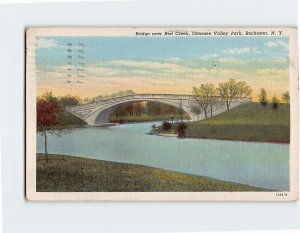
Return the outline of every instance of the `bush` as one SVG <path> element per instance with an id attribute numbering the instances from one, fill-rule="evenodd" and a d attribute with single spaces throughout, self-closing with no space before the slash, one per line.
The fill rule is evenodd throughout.
<path id="1" fill-rule="evenodd" d="M 114 119 L 109 121 L 111 123 L 123 124 L 127 122 L 123 119 Z"/>
<path id="2" fill-rule="evenodd" d="M 120 124 L 123 124 L 127 122 L 123 119 L 122 119 L 118 120 L 119 125 Z"/>
<path id="3" fill-rule="evenodd" d="M 163 121 L 162 128 L 163 130 L 167 131 L 171 129 L 172 128 L 172 124 L 166 121 L 164 123 Z"/>
<path id="4" fill-rule="evenodd" d="M 186 132 L 187 126 L 185 123 L 182 122 L 177 125 L 177 129 L 178 137 L 181 137 L 182 138 L 186 136 Z"/>

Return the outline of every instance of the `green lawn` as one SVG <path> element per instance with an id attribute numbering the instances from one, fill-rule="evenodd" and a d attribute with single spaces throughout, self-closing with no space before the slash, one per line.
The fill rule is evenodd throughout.
<path id="1" fill-rule="evenodd" d="M 289 143 L 290 139 L 290 109 L 288 104 L 279 104 L 279 107 L 277 111 L 277 121 L 276 118 L 276 111 L 271 109 L 269 105 L 266 110 L 266 113 L 264 107 L 257 103 L 252 103 L 243 105 L 211 118 L 196 122 L 191 122 L 187 123 L 188 127 L 185 137 L 194 138 L 214 139 L 231 140 L 254 141 L 285 143 Z M 176 126 L 175 124 L 170 132 L 175 132 Z M 158 132 L 162 132 L 162 130 L 158 128 Z"/>
<path id="2" fill-rule="evenodd" d="M 120 117 L 112 116 L 109 118 L 110 122 L 125 122 L 123 123 L 130 122 L 138 122 L 157 121 L 163 121 L 165 120 L 170 121 L 171 119 L 171 114 L 153 115 L 141 114 L 143 115 L 133 116 L 118 116 Z M 176 115 L 173 115 L 174 119 L 179 119 L 182 117 L 178 114 L 174 114 Z M 187 113 L 183 114 L 183 119 L 189 119 L 189 117 Z"/>
<path id="3" fill-rule="evenodd" d="M 236 108 L 234 108 L 224 113 L 208 119 L 201 121 L 201 124 L 223 124 L 246 125 L 282 125 L 289 126 L 290 122 L 290 110 L 289 105 L 285 104 L 279 104 L 277 115 L 277 123 L 276 120 L 276 111 L 271 109 L 269 105 L 267 108 L 265 113 L 265 108 L 258 103 L 249 103 L 251 104 L 246 104 Z"/>
<path id="4" fill-rule="evenodd" d="M 43 154 L 37 154 L 37 161 L 36 186 L 37 192 L 148 192 L 159 191 L 163 192 L 174 191 L 198 191 L 202 192 L 211 191 L 271 191 L 263 189 L 235 183 L 218 180 L 206 177 L 196 176 L 173 172 L 145 166 L 97 160 L 60 155 L 49 155 L 50 159 L 47 163 Z"/>
<path id="5" fill-rule="evenodd" d="M 86 122 L 85 122 L 81 119 L 68 112 L 64 110 L 62 112 L 61 110 L 60 117 L 59 115 L 60 119 L 59 126 L 62 127 L 73 127 L 83 126 L 87 124 Z"/>

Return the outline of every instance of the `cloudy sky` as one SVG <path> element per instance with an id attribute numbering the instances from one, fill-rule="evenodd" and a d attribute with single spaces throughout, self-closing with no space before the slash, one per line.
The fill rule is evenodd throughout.
<path id="1" fill-rule="evenodd" d="M 288 89 L 289 83 L 288 56 L 288 37 L 162 37 L 158 38 L 150 37 L 88 37 L 38 37 L 36 41 L 36 62 L 38 95 L 50 90 L 59 95 L 70 94 L 85 97 L 109 94 L 122 90 L 130 89 L 138 93 L 158 93 L 191 94 L 193 86 L 198 86 L 203 83 L 212 83 L 216 85 L 220 82 L 232 78 L 245 81 L 251 85 L 254 91 L 252 98 L 256 99 L 257 94 L 262 87 L 266 89 L 270 97 L 275 94 L 279 96 Z M 73 50 L 68 52 L 68 48 Z"/>

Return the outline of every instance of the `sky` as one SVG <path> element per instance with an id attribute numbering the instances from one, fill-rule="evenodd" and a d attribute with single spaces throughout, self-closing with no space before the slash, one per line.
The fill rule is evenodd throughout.
<path id="1" fill-rule="evenodd" d="M 270 98 L 274 95 L 281 97 L 282 93 L 289 89 L 289 68 L 288 37 L 183 37 L 128 37 L 122 36 L 112 37 L 106 36 L 90 37 L 86 36 L 76 37 L 58 37 L 44 36 L 36 38 L 36 61 L 37 91 L 39 95 L 47 91 L 51 91 L 57 95 L 77 95 L 81 97 L 89 97 L 109 94 L 124 90 L 131 89 L 137 93 L 178 94 L 192 94 L 192 87 L 207 83 L 212 83 L 216 85 L 231 78 L 241 81 L 246 81 L 253 89 L 253 100 L 257 99 L 258 92 L 261 88 L 265 88 Z"/>

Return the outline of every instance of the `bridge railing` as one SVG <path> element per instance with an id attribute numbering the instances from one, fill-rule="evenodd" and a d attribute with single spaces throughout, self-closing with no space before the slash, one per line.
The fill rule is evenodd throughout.
<path id="1" fill-rule="evenodd" d="M 66 109 L 70 111 L 75 110 L 76 108 L 77 111 L 81 109 L 83 110 L 92 109 L 102 104 L 109 104 L 114 103 L 120 101 L 128 100 L 141 99 L 158 99 L 185 100 L 196 101 L 195 96 L 193 95 L 186 95 L 166 94 L 131 94 L 129 95 L 114 97 L 107 99 L 103 99 L 93 103 L 79 105 L 77 106 L 67 106 Z M 251 102 L 253 98 L 240 98 L 235 100 L 235 102 L 243 102 L 247 101 Z M 224 102 L 221 98 L 220 96 L 216 96 L 218 102 Z"/>
<path id="2" fill-rule="evenodd" d="M 92 107 L 90 108 L 97 106 L 102 103 L 111 103 L 122 100 L 138 99 L 143 98 L 150 98 L 157 99 L 162 98 L 175 99 L 173 98 L 179 99 L 179 98 L 184 100 L 189 99 L 193 96 L 191 95 L 183 95 L 165 94 L 131 94 L 129 95 L 121 96 L 104 99 L 99 100 L 93 103 L 84 104 L 76 106 L 67 106 L 68 110 L 70 110 L 73 108 L 77 108 L 83 107 L 87 108 L 88 107 Z"/>

